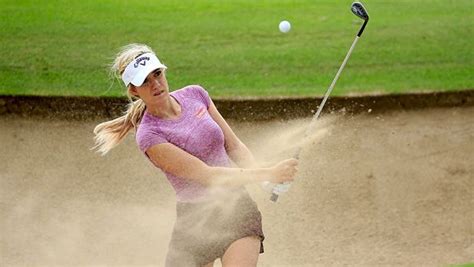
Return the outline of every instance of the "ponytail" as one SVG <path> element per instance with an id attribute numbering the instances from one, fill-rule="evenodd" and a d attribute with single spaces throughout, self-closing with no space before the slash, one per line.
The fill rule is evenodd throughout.
<path id="1" fill-rule="evenodd" d="M 120 143 L 132 128 L 136 131 L 137 128 L 140 121 L 143 116 L 146 107 L 143 101 L 140 99 L 135 101 L 132 100 L 128 105 L 126 113 L 122 116 L 113 120 L 101 123 L 94 128 L 94 132 L 95 136 L 94 139 L 96 145 L 92 148 L 95 149 L 103 155 L 109 152 L 109 151 Z"/>
<path id="2" fill-rule="evenodd" d="M 121 142 L 132 128 L 136 131 L 145 111 L 146 107 L 145 103 L 141 99 L 133 100 L 133 98 L 130 94 L 127 87 L 127 92 L 130 102 L 127 107 L 127 110 L 123 116 L 106 122 L 101 123 L 94 128 L 95 139 L 95 146 L 92 148 L 95 149 L 103 155 L 107 153 Z M 122 48 L 122 49 L 117 55 L 111 67 L 111 70 L 118 79 L 129 63 L 135 58 L 145 53 L 153 52 L 148 46 L 140 44 L 131 44 Z"/>

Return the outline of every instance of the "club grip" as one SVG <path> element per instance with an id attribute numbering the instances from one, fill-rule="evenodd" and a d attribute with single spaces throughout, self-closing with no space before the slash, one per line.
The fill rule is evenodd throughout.
<path id="1" fill-rule="evenodd" d="M 270 198 L 270 199 L 272 202 L 276 202 L 278 199 L 279 195 L 274 193 L 273 192 Z"/>
<path id="2" fill-rule="evenodd" d="M 279 197 L 279 195 L 275 193 L 272 193 L 271 197 L 270 198 L 271 201 L 273 202 L 277 202 L 277 201 Z M 302 147 L 298 147 L 297 150 L 294 155 L 293 158 L 298 159 L 299 159 L 299 156 L 302 149 Z"/>

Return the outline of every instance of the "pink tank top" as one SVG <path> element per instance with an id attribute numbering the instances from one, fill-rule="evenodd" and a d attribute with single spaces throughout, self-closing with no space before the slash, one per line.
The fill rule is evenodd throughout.
<path id="1" fill-rule="evenodd" d="M 155 145 L 163 143 L 170 143 L 195 156 L 210 166 L 214 166 L 229 167 L 231 164 L 224 146 L 224 137 L 223 132 L 217 123 L 213 120 L 208 111 L 211 100 L 208 94 L 202 87 L 196 85 L 192 85 L 169 93 L 181 105 L 181 114 L 179 118 L 171 120 L 158 118 L 147 112 L 145 112 L 136 133 L 136 140 L 140 150 L 146 154 L 146 150 Z M 165 172 L 166 176 L 176 192 L 177 200 L 183 202 L 190 202 L 195 201 L 205 196 L 208 188 L 197 182 Z"/>

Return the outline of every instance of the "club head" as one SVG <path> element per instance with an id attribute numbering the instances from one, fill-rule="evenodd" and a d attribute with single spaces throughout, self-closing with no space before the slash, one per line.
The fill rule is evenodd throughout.
<path id="1" fill-rule="evenodd" d="M 351 11 L 357 16 L 365 21 L 368 21 L 369 17 L 369 16 L 366 10 L 362 4 L 363 3 L 358 2 L 354 2 L 351 7 Z"/>

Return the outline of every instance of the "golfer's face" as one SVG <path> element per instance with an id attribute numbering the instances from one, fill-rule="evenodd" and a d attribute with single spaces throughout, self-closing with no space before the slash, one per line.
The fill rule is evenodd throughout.
<path id="1" fill-rule="evenodd" d="M 144 82 L 141 86 L 137 87 L 137 92 L 140 98 L 147 102 L 147 100 L 156 100 L 156 98 L 160 98 L 164 97 L 168 95 L 168 86 L 164 71 L 160 69 L 156 69 L 149 74 L 146 78 Z"/>

